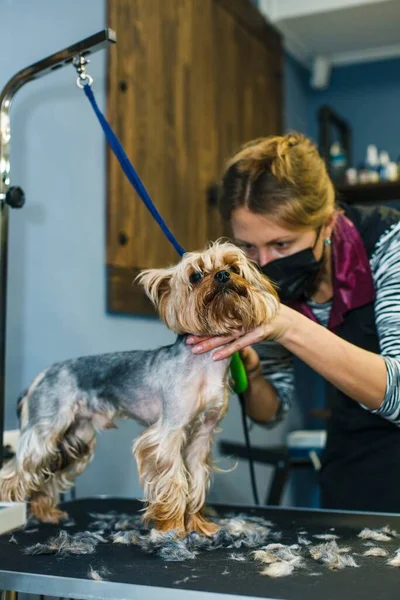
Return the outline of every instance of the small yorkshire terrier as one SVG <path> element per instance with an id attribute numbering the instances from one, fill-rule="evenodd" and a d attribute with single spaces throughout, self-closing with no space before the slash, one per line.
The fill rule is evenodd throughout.
<path id="1" fill-rule="evenodd" d="M 278 309 L 278 297 L 273 286 L 246 257 L 242 251 L 230 243 L 216 242 L 204 251 L 186 253 L 175 267 L 142 271 L 138 278 L 166 325 L 179 336 L 174 344 L 154 350 L 118 352 L 69 360 L 55 364 L 38 375 L 18 401 L 21 432 L 16 454 L 0 471 L 0 500 L 5 501 L 30 501 L 30 513 L 42 522 L 57 523 L 68 515 L 57 508 L 60 494 L 74 485 L 74 480 L 86 467 L 93 457 L 97 431 L 116 427 L 115 419 L 132 418 L 146 427 L 132 446 L 145 499 L 144 520 L 162 531 L 175 530 L 181 535 L 192 530 L 210 536 L 219 528 L 204 517 L 203 510 L 210 474 L 212 433 L 227 411 L 229 392 L 229 360 L 213 361 L 210 353 L 195 356 L 185 341 L 188 334 L 209 336 L 229 334 L 235 330 L 247 331 L 273 319 Z"/>

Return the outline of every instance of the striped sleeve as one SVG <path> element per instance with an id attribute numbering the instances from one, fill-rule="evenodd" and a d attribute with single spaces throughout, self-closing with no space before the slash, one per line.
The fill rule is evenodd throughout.
<path id="1" fill-rule="evenodd" d="M 259 355 L 263 374 L 265 378 L 274 388 L 277 394 L 280 404 L 278 412 L 274 419 L 270 421 L 267 425 L 273 426 L 281 421 L 285 416 L 291 406 L 294 393 L 294 377 L 293 358 L 291 353 L 287 351 L 284 347 L 276 342 L 270 341 L 263 341 L 253 347 Z"/>
<path id="2" fill-rule="evenodd" d="M 379 409 L 371 411 L 400 426 L 400 221 L 391 228 L 379 239 L 371 260 L 371 267 L 376 289 L 375 310 L 375 315 L 380 347 L 380 353 L 386 364 L 387 375 L 386 392 L 383 402 Z"/>

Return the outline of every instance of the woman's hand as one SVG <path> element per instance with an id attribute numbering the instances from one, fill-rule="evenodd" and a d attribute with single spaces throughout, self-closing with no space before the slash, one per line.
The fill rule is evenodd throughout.
<path id="1" fill-rule="evenodd" d="M 247 374 L 249 378 L 253 378 L 261 374 L 261 364 L 259 356 L 257 352 L 250 346 L 240 351 L 240 355 Z"/>
<path id="2" fill-rule="evenodd" d="M 240 351 L 240 356 L 242 360 L 247 376 L 248 380 L 253 382 L 259 378 L 263 378 L 261 366 L 261 362 L 258 353 L 250 346 Z M 234 387 L 235 382 L 231 378 L 230 383 L 231 387 Z"/>
<path id="3" fill-rule="evenodd" d="M 264 324 L 245 334 L 239 331 L 227 336 L 206 337 L 192 336 L 188 336 L 187 343 L 193 346 L 192 350 L 196 355 L 220 348 L 213 356 L 213 360 L 222 360 L 232 356 L 235 352 L 244 350 L 246 348 L 265 339 L 274 340 L 283 343 L 285 335 L 292 322 L 298 313 L 282 304 L 277 315 L 269 324 Z"/>

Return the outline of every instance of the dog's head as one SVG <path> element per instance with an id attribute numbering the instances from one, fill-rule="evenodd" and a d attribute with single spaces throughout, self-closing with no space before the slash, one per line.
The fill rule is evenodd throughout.
<path id="1" fill-rule="evenodd" d="M 279 304 L 277 293 L 271 283 L 246 256 L 243 251 L 230 243 L 216 242 L 202 252 L 190 252 L 185 254 L 177 265 L 163 269 L 153 269 L 142 271 L 138 277 L 147 294 L 157 309 L 161 317 L 169 328 L 178 334 L 187 333 L 199 335 L 219 335 L 228 334 L 235 330 L 248 331 L 271 320 L 276 314 Z"/>

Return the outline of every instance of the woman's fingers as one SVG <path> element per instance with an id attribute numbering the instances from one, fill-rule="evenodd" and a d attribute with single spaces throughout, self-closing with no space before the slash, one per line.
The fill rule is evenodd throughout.
<path id="1" fill-rule="evenodd" d="M 187 343 L 192 345 L 192 352 L 195 354 L 200 354 L 212 351 L 222 346 L 226 346 L 218 351 L 213 357 L 214 360 L 221 360 L 230 356 L 236 352 L 241 350 L 255 343 L 259 342 L 267 336 L 267 331 L 265 326 L 260 326 L 244 336 L 241 336 L 241 332 L 237 331 L 231 335 L 210 337 L 191 336 L 187 339 Z"/>
<path id="2" fill-rule="evenodd" d="M 192 348 L 192 353 L 199 354 L 203 353 L 208 352 L 226 344 L 236 338 L 233 336 L 218 336 L 211 338 L 206 338 L 195 344 Z"/>
<path id="3" fill-rule="evenodd" d="M 252 372 L 258 369 L 260 365 L 260 359 L 258 354 L 251 345 L 244 348 L 240 351 L 240 355 L 242 359 L 244 365 L 247 372 Z"/>
<path id="4" fill-rule="evenodd" d="M 258 327 L 251 332 L 237 339 L 231 343 L 229 343 L 223 348 L 217 351 L 213 356 L 213 360 L 217 361 L 222 360 L 228 358 L 237 352 L 255 343 L 259 342 L 267 336 L 267 333 L 263 327 Z"/>
<path id="5" fill-rule="evenodd" d="M 210 339 L 210 336 L 201 336 L 191 335 L 186 339 L 186 343 L 189 345 L 194 345 L 206 340 Z"/>

